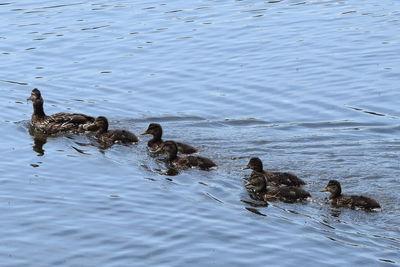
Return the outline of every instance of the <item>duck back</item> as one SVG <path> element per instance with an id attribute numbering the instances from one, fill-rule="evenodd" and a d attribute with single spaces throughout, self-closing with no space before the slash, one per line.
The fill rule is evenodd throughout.
<path id="1" fill-rule="evenodd" d="M 266 201 L 279 200 L 284 202 L 291 203 L 307 199 L 307 198 L 311 197 L 310 193 L 300 188 L 291 186 L 285 186 L 281 187 L 274 187 L 267 189 L 265 193 L 264 194 L 264 200 Z"/>
<path id="2" fill-rule="evenodd" d="M 116 144 L 130 144 L 138 142 L 138 138 L 132 133 L 128 131 L 124 130 L 109 130 L 109 131 L 97 135 L 99 142 L 105 144 L 109 145 Z"/>
<path id="3" fill-rule="evenodd" d="M 342 195 L 340 196 L 332 199 L 332 205 L 339 207 L 346 207 L 354 209 L 358 208 L 370 210 L 375 209 L 379 209 L 380 207 L 379 203 L 375 200 L 371 198 L 363 196 L 353 195 Z"/>
<path id="4" fill-rule="evenodd" d="M 175 162 L 174 160 L 174 165 L 178 168 L 184 169 L 197 167 L 202 170 L 208 170 L 212 168 L 217 166 L 213 161 L 207 158 L 199 156 L 187 156 L 185 157 L 179 157 Z"/>
<path id="5" fill-rule="evenodd" d="M 61 132 L 75 131 L 79 131 L 80 127 L 86 124 L 90 124 L 94 122 L 94 118 L 90 116 L 84 114 L 74 113 L 57 113 L 52 115 L 48 116 L 39 117 L 34 115 L 32 117 L 31 123 L 35 130 L 39 131 L 46 134 L 53 134 Z"/>
<path id="6" fill-rule="evenodd" d="M 178 148 L 178 152 L 182 154 L 192 154 L 197 152 L 197 149 L 187 144 L 179 142 L 176 142 Z"/>
<path id="7" fill-rule="evenodd" d="M 280 186 L 278 185 L 294 186 L 298 187 L 306 184 L 305 183 L 302 179 L 301 179 L 295 175 L 290 173 L 284 172 L 280 172 L 264 171 L 265 174 L 267 178 L 268 183 L 271 185 Z"/>

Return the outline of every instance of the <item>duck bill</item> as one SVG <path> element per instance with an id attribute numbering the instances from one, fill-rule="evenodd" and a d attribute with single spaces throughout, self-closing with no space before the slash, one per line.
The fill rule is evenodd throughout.
<path id="1" fill-rule="evenodd" d="M 25 100 L 27 100 L 27 103 L 29 101 L 33 101 L 33 99 L 34 101 L 33 96 L 31 96 Z"/>
<path id="2" fill-rule="evenodd" d="M 248 166 L 242 167 L 242 170 L 250 169 L 250 166 L 246 165 Z"/>
<path id="3" fill-rule="evenodd" d="M 328 192 L 329 190 L 329 188 L 327 187 L 324 188 L 319 191 L 322 192 Z"/>
<path id="4" fill-rule="evenodd" d="M 145 135 L 149 134 L 147 131 L 146 129 L 146 131 L 140 134 L 141 135 Z"/>

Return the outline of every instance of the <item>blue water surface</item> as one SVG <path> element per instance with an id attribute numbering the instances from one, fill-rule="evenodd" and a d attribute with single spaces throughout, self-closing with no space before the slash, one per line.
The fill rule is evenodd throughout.
<path id="1" fill-rule="evenodd" d="M 0 32 L 1 146 L 0 211 L 2 215 L 0 233 L 0 257 L 2 266 L 234 266 L 255 265 L 278 266 L 380 266 L 400 265 L 400 198 L 399 194 L 400 152 L 400 82 L 400 1 L 375 1 L 302 1 L 200 0 L 186 1 L 31 1 L 22 1 L 0 2 L 1 28 Z M 137 146 L 115 146 L 107 150 L 101 149 L 91 137 L 71 135 L 48 138 L 44 144 L 30 136 L 28 128 L 33 106 L 25 101 L 33 88 L 39 88 L 45 100 L 45 113 L 75 112 L 108 117 L 112 128 L 128 129 L 139 135 L 152 121 L 163 125 L 165 138 L 187 142 L 200 149 L 200 154 L 213 159 L 219 166 L 217 170 L 208 172 L 192 169 L 167 177 L 164 163 L 148 153 L 146 146 L 149 136 L 141 136 Z M 248 172 L 241 169 L 253 155 L 260 157 L 268 169 L 295 173 L 307 182 L 305 188 L 314 196 L 312 201 L 294 204 L 253 202 L 244 188 L 244 179 Z M 331 178 L 341 181 L 344 193 L 369 195 L 381 203 L 382 212 L 369 212 L 331 208 L 326 202 L 327 193 L 319 192 Z"/>

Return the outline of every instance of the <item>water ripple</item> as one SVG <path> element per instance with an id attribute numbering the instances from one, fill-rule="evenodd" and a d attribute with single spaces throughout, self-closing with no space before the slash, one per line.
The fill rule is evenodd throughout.
<path id="1" fill-rule="evenodd" d="M 3 264 L 12 266 L 31 265 L 129 265 L 136 261 L 148 265 L 253 265 L 265 263 L 293 266 L 302 260 L 312 266 L 330 265 L 397 264 L 400 245 L 398 219 L 400 155 L 398 91 L 398 3 L 391 1 L 281 1 L 245 1 L 149 2 L 110 1 L 106 3 L 73 2 L 37 3 L 25 1 L 0 3 L 0 11 L 5 22 L 1 35 L 3 63 L 1 74 L 2 94 L 0 123 L 3 130 L 1 195 L 3 220 Z M 141 137 L 138 146 L 117 146 L 103 150 L 92 136 L 63 135 L 37 140 L 28 134 L 28 123 L 33 108 L 25 101 L 34 86 L 42 90 L 46 113 L 73 112 L 108 116 L 111 129 L 119 128 L 141 133 L 154 121 L 163 124 L 164 138 L 186 142 L 200 149 L 200 155 L 210 157 L 218 163 L 219 169 L 209 172 L 192 169 L 167 177 L 165 163 L 147 152 L 146 144 L 150 137 Z M 307 182 L 305 189 L 311 192 L 313 200 L 304 204 L 268 203 L 254 202 L 242 186 L 249 172 L 242 170 L 252 155 L 262 158 L 266 169 L 294 172 Z M 376 198 L 383 207 L 382 212 L 376 213 L 330 208 L 321 190 L 331 178 L 342 180 L 343 191 L 350 194 L 364 194 Z"/>

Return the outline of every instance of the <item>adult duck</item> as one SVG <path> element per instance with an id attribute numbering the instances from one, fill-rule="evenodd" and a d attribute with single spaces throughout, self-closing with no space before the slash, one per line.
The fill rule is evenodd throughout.
<path id="1" fill-rule="evenodd" d="M 51 115 L 46 115 L 43 107 L 44 101 L 39 90 L 35 88 L 32 90 L 31 95 L 27 100 L 32 101 L 33 105 L 33 113 L 31 117 L 31 126 L 34 131 L 38 131 L 45 134 L 54 134 L 64 132 L 73 131 L 77 131 L 83 125 L 93 123 L 95 119 L 92 117 L 84 114 L 76 113 L 66 113 L 62 112 Z"/>

